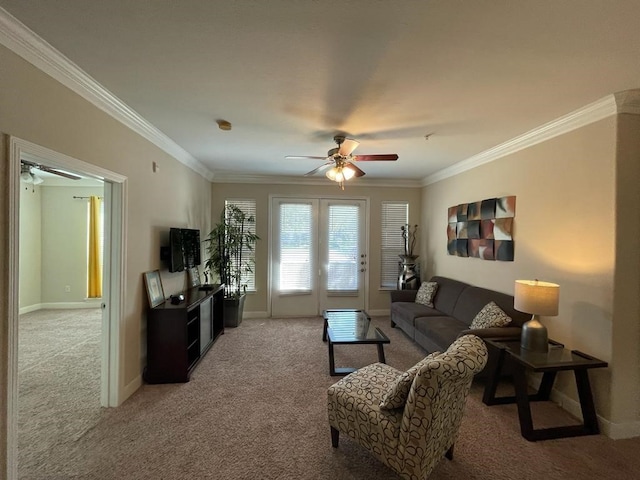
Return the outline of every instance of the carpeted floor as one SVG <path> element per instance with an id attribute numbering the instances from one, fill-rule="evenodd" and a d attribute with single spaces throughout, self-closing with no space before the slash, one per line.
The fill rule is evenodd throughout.
<path id="1" fill-rule="evenodd" d="M 78 438 L 65 438 L 52 445 L 45 464 L 31 470 L 22 470 L 22 479 L 230 479 L 366 479 L 397 480 L 398 476 L 347 438 L 341 438 L 339 449 L 332 449 L 326 415 L 326 388 L 338 379 L 328 375 L 327 347 L 322 341 L 322 320 L 318 318 L 245 320 L 239 328 L 226 330 L 193 373 L 189 384 L 145 385 L 120 407 L 102 411 L 96 425 Z M 481 403 L 482 385 L 475 385 L 470 396 L 453 461 L 443 460 L 433 473 L 431 479 L 603 479 L 638 478 L 640 439 L 613 441 L 601 435 L 530 443 L 520 436 L 515 405 L 488 407 Z M 424 356 L 424 352 L 398 330 L 389 327 L 387 318 L 374 318 L 374 322 L 391 338 L 391 344 L 385 347 L 387 363 L 401 369 L 406 369 Z M 336 366 L 361 366 L 377 361 L 375 346 L 336 346 Z M 536 404 L 533 415 L 536 426 L 559 421 L 575 421 L 554 404 Z"/>
<path id="2" fill-rule="evenodd" d="M 48 466 L 55 463 L 52 453 L 62 445 L 75 442 L 89 429 L 96 425 L 101 417 L 100 396 L 100 355 L 101 309 L 81 309 L 77 310 L 43 310 L 21 315 L 19 321 L 18 376 L 18 464 L 20 478 L 48 478 Z"/>

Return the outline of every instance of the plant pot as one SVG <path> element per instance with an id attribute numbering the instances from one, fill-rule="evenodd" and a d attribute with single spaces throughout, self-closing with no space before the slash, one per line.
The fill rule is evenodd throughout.
<path id="1" fill-rule="evenodd" d="M 225 329 L 227 327 L 234 328 L 239 326 L 242 321 L 244 306 L 246 295 L 244 294 L 237 298 L 224 298 L 224 314 L 223 316 Z"/>

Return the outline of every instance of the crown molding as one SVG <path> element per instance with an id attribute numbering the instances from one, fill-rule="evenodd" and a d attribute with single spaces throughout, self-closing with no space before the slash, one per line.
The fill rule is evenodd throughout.
<path id="1" fill-rule="evenodd" d="M 632 114 L 636 115 L 640 115 L 640 89 L 634 89 L 615 93 L 614 95 L 617 106 L 618 113 Z"/>
<path id="2" fill-rule="evenodd" d="M 0 43 L 21 57 L 129 128 L 149 141 L 181 163 L 198 173 L 210 181 L 213 177 L 213 173 L 185 150 L 83 71 L 60 52 L 35 33 L 4 9 L 0 7 Z"/>
<path id="3" fill-rule="evenodd" d="M 619 113 L 640 114 L 640 88 L 616 93 L 605 97 L 597 101 L 556 119 L 499 145 L 435 173 L 424 178 L 421 184 L 425 186 L 451 177 L 540 143 L 608 117 Z"/>
<path id="4" fill-rule="evenodd" d="M 217 172 L 211 182 L 216 183 L 267 184 L 294 184 L 330 186 L 333 183 L 324 177 L 308 177 L 273 175 L 251 175 Z M 345 188 L 351 187 L 390 187 L 419 188 L 422 186 L 420 180 L 402 179 L 391 179 L 359 178 L 345 182 Z"/>

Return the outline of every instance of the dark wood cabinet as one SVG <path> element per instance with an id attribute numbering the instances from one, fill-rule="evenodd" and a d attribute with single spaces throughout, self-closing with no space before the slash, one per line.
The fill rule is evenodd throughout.
<path id="1" fill-rule="evenodd" d="M 165 383 L 188 382 L 191 373 L 219 336 L 224 333 L 223 304 L 224 291 L 221 285 L 214 285 L 212 290 L 204 290 L 194 288 L 184 292 L 185 300 L 178 304 L 173 304 L 168 301 L 149 310 L 147 321 L 147 364 L 143 377 L 147 383 Z"/>

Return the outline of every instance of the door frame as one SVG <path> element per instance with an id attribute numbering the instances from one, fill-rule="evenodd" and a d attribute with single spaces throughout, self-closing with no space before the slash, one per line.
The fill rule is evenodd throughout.
<path id="1" fill-rule="evenodd" d="M 8 195 L 9 211 L 8 237 L 9 241 L 9 282 L 7 292 L 8 297 L 7 380 L 7 436 L 6 453 L 8 478 L 17 478 L 18 368 L 19 266 L 20 161 L 24 157 L 35 159 L 48 166 L 74 171 L 104 181 L 105 211 L 105 242 L 104 287 L 102 307 L 103 311 L 101 341 L 101 389 L 100 402 L 103 407 L 119 406 L 121 389 L 122 343 L 120 325 L 125 310 L 125 277 L 127 177 L 54 151 L 31 142 L 10 136 L 9 141 Z"/>
<path id="2" fill-rule="evenodd" d="M 365 225 L 366 233 L 365 246 L 367 254 L 367 270 L 364 278 L 363 287 L 365 292 L 364 301 L 364 308 L 367 312 L 369 304 L 370 270 L 369 265 L 371 236 L 370 235 L 371 226 L 370 219 L 370 197 L 366 196 L 351 195 L 347 196 L 341 195 L 325 195 L 321 194 L 313 195 L 295 194 L 269 194 L 268 199 L 269 230 L 268 235 L 268 267 L 267 312 L 270 318 L 272 314 L 273 270 L 273 250 L 275 234 L 273 230 L 273 215 L 276 213 L 273 209 L 273 201 L 275 198 L 308 200 L 325 200 L 356 200 L 365 202 Z"/>

